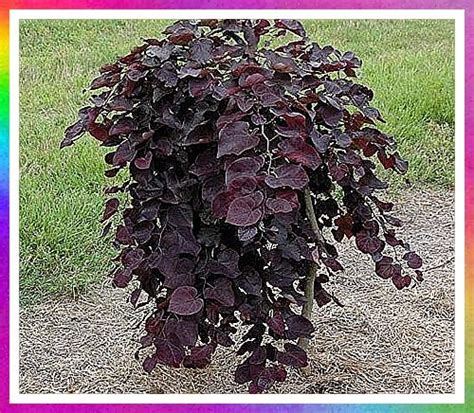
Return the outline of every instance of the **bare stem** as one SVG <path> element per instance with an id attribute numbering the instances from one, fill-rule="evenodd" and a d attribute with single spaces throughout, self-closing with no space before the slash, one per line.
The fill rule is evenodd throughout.
<path id="1" fill-rule="evenodd" d="M 270 174 L 273 158 L 272 154 L 270 150 L 270 140 L 266 135 L 264 131 L 264 125 L 261 125 L 261 132 L 266 141 L 266 147 L 269 158 L 269 162 L 267 172 L 267 174 Z"/>
<path id="2" fill-rule="evenodd" d="M 306 299 L 306 302 L 303 307 L 302 311 L 302 315 L 308 319 L 311 320 L 314 298 L 314 287 L 315 279 L 317 275 L 318 265 L 315 261 L 310 263 L 309 272 L 306 281 L 304 294 Z M 318 225 L 309 188 L 306 188 L 304 195 L 306 213 L 312 229 L 315 234 L 319 246 L 324 249 L 324 239 Z M 306 350 L 308 346 L 309 342 L 308 338 L 301 337 L 298 341 L 298 345 L 302 348 Z"/>

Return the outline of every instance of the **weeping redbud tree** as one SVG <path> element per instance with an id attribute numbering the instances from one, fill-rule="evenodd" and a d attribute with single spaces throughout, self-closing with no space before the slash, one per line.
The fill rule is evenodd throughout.
<path id="1" fill-rule="evenodd" d="M 293 20 L 180 20 L 167 28 L 163 39 L 149 39 L 115 63 L 103 66 L 89 88 L 93 91 L 89 105 L 79 111 L 79 120 L 67 129 L 61 147 L 70 145 L 87 132 L 111 150 L 105 157 L 107 178 L 126 168 L 126 180 L 105 190 L 109 195 L 103 216 L 105 231 L 114 228 L 114 244 L 120 251 L 112 282 L 119 287 L 135 286 L 129 297 L 135 307 L 146 305 L 150 308 L 137 357 L 142 357 L 144 370 L 151 372 L 158 363 L 173 367 L 206 368 L 218 346 L 239 346 L 237 352 L 241 357 L 235 371 L 236 383 L 249 383 L 249 392 L 262 392 L 286 378 L 288 367 L 300 368 L 308 365 L 306 350 L 314 328 L 311 316 L 313 305 L 340 304 L 336 297 L 323 287 L 336 273 L 344 270 L 336 246 L 347 239 L 374 261 L 374 275 L 390 281 L 400 290 L 422 279 L 420 257 L 393 231 L 401 222 L 390 214 L 393 204 L 379 199 L 378 193 L 388 186 L 376 176 L 376 162 L 403 175 L 408 166 L 395 149 L 394 139 L 376 128 L 377 121 L 384 122 L 378 110 L 371 106 L 373 91 L 355 81 L 361 62 L 352 52 L 343 53 L 330 46 L 321 47 L 309 40 L 301 23 Z M 126 203 L 120 208 L 117 192 L 125 193 Z M 120 219 L 109 220 L 119 210 Z"/>

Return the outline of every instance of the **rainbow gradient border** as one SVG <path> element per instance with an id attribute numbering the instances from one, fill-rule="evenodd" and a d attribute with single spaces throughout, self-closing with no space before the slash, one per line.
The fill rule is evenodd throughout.
<path id="1" fill-rule="evenodd" d="M 264 0 L 234 0 L 228 4 L 221 0 L 137 0 L 133 1 L 119 0 L 6 0 L 6 4 L 1 6 L 0 13 L 0 360 L 0 413 L 59 412 L 83 413 L 130 412 L 223 412 L 239 413 L 244 412 L 337 412 L 415 412 L 474 412 L 474 224 L 474 161 L 472 156 L 474 148 L 474 0 L 282 0 L 278 1 Z M 465 240 L 465 404 L 425 404 L 421 405 L 371 404 L 346 405 L 342 404 L 322 405 L 318 404 L 292 405 L 290 396 L 287 404 L 273 405 L 205 405 L 106 405 L 102 404 L 74 405 L 30 405 L 9 403 L 9 194 L 9 9 L 195 9 L 214 9 L 399 9 L 456 9 L 465 11 Z"/>

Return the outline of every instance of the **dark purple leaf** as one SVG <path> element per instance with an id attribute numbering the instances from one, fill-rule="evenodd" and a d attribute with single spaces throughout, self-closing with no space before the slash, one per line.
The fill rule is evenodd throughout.
<path id="1" fill-rule="evenodd" d="M 194 41 L 190 46 L 190 51 L 189 49 L 191 59 L 201 64 L 208 62 L 211 58 L 213 46 L 213 41 L 205 38 L 201 38 Z"/>
<path id="2" fill-rule="evenodd" d="M 248 362 L 253 365 L 260 365 L 264 363 L 266 359 L 266 348 L 264 347 L 259 346 L 253 351 L 251 355 L 248 359 Z"/>
<path id="3" fill-rule="evenodd" d="M 146 51 L 146 55 L 151 58 L 156 58 L 160 61 L 163 62 L 169 59 L 174 48 L 170 45 L 158 46 L 154 45 L 156 46 L 150 46 Z"/>
<path id="4" fill-rule="evenodd" d="M 111 87 L 115 85 L 115 84 L 119 82 L 121 77 L 119 73 L 104 73 L 104 74 L 98 77 L 91 82 L 90 89 L 93 90 L 98 89 L 104 87 Z"/>
<path id="5" fill-rule="evenodd" d="M 308 364 L 308 360 L 306 352 L 300 347 L 296 345 L 289 343 L 285 343 L 284 347 L 286 351 L 277 353 L 277 360 L 282 364 L 293 367 L 298 368 L 306 367 Z"/>
<path id="6" fill-rule="evenodd" d="M 285 57 L 276 53 L 272 51 L 266 51 L 265 56 L 269 63 L 271 68 L 280 73 L 291 73 L 296 71 L 296 66 L 294 62 L 291 58 Z"/>
<path id="7" fill-rule="evenodd" d="M 196 322 L 191 320 L 184 320 L 168 319 L 164 326 L 163 333 L 165 337 L 170 338 L 177 337 L 181 345 L 186 346 L 194 346 L 197 340 L 198 334 L 198 326 Z"/>
<path id="8" fill-rule="evenodd" d="M 400 274 L 400 266 L 397 264 L 393 264 L 393 260 L 391 257 L 385 256 L 381 258 L 381 260 L 376 263 L 376 274 L 380 276 L 381 278 L 388 279 Z"/>
<path id="9" fill-rule="evenodd" d="M 74 124 L 68 127 L 65 131 L 65 136 L 63 140 L 61 142 L 60 147 L 61 149 L 65 147 L 70 146 L 85 132 L 85 127 L 82 121 L 80 121 L 82 120 L 78 121 Z"/>
<path id="10" fill-rule="evenodd" d="M 371 254 L 376 252 L 383 247 L 382 241 L 378 238 L 372 235 L 367 231 L 361 231 L 356 234 L 356 243 L 357 247 L 361 252 L 365 253 L 369 253 Z"/>
<path id="11" fill-rule="evenodd" d="M 155 356 L 147 356 L 143 362 L 143 369 L 148 373 L 150 373 L 156 366 L 158 360 L 157 359 Z"/>
<path id="12" fill-rule="evenodd" d="M 178 77 L 177 70 L 173 63 L 166 61 L 156 73 L 156 77 L 163 83 L 165 87 L 169 88 L 173 88 L 177 86 L 178 82 Z"/>
<path id="13" fill-rule="evenodd" d="M 241 276 L 237 281 L 240 288 L 248 294 L 257 296 L 261 296 L 262 284 L 262 280 L 261 275 L 254 269 L 248 268 L 243 271 Z"/>
<path id="14" fill-rule="evenodd" d="M 204 294 L 205 299 L 212 299 L 218 302 L 224 306 L 233 306 L 235 302 L 235 298 L 234 293 L 232 287 L 232 281 L 227 278 L 218 278 L 213 284 L 213 285 L 205 289 Z"/>
<path id="15" fill-rule="evenodd" d="M 113 165 L 116 166 L 121 166 L 132 160 L 135 156 L 136 152 L 132 147 L 129 141 L 125 140 L 120 145 L 117 149 L 113 157 Z"/>
<path id="16" fill-rule="evenodd" d="M 127 117 L 125 118 L 121 118 L 110 128 L 109 133 L 110 136 L 125 134 L 127 134 L 136 130 L 137 130 L 137 126 L 133 119 Z"/>
<path id="17" fill-rule="evenodd" d="M 216 152 L 213 150 L 206 150 L 206 151 L 199 153 L 194 162 L 190 168 L 190 172 L 199 177 L 208 175 L 216 173 L 216 165 L 214 161 L 216 157 Z"/>
<path id="18" fill-rule="evenodd" d="M 215 274 L 220 274 L 230 278 L 235 278 L 239 276 L 240 272 L 238 265 L 239 260 L 240 256 L 236 251 L 228 248 L 221 252 L 218 256 L 216 261 L 211 262 L 210 267 L 210 271 Z"/>
<path id="19" fill-rule="evenodd" d="M 239 227 L 238 230 L 238 236 L 239 240 L 244 242 L 252 240 L 256 235 L 257 233 L 257 228 L 255 227 Z"/>
<path id="20" fill-rule="evenodd" d="M 144 244 L 149 241 L 152 235 L 153 231 L 155 227 L 153 223 L 149 221 L 145 221 L 141 222 L 135 226 L 133 232 L 133 236 L 135 239 L 139 244 Z"/>
<path id="21" fill-rule="evenodd" d="M 281 198 L 276 199 L 270 198 L 266 200 L 266 207 L 273 213 L 286 213 L 291 212 L 293 208 L 290 202 L 285 199 Z"/>
<path id="22" fill-rule="evenodd" d="M 257 206 L 253 197 L 249 195 L 244 197 L 237 198 L 232 201 L 229 206 L 226 218 L 226 222 L 241 227 L 245 227 L 254 225 L 261 219 L 262 215 L 262 210 Z"/>
<path id="23" fill-rule="evenodd" d="M 122 255 L 121 260 L 124 267 L 128 268 L 134 270 L 132 269 L 138 268 L 143 259 L 145 254 L 143 250 L 139 248 L 135 248 L 137 249 L 132 249 L 127 251 Z"/>
<path id="24" fill-rule="evenodd" d="M 117 211 L 119 206 L 119 200 L 116 198 L 112 198 L 108 200 L 107 199 L 105 206 L 105 207 L 101 221 L 105 221 L 112 217 Z"/>
<path id="25" fill-rule="evenodd" d="M 205 345 L 191 348 L 190 354 L 184 358 L 183 364 L 185 367 L 198 368 L 204 368 L 209 365 L 211 361 L 211 357 L 215 350 L 214 346 L 210 344 Z"/>
<path id="26" fill-rule="evenodd" d="M 133 240 L 130 233 L 126 227 L 122 225 L 117 226 L 116 234 L 116 238 L 117 242 L 123 245 L 129 245 L 133 243 Z"/>
<path id="27" fill-rule="evenodd" d="M 322 134 L 314 130 L 310 133 L 310 136 L 311 140 L 317 151 L 321 154 L 322 154 L 326 153 L 329 147 L 330 139 L 330 135 L 328 134 Z"/>
<path id="28" fill-rule="evenodd" d="M 186 286 L 182 286 L 173 291 L 169 303 L 168 310 L 178 315 L 192 315 L 198 313 L 203 307 L 203 300 L 200 298 L 198 298 L 198 292 L 195 287 Z"/>
<path id="29" fill-rule="evenodd" d="M 277 382 L 283 382 L 286 380 L 287 374 L 285 367 L 278 365 L 274 366 L 271 366 L 266 369 L 269 373 L 272 379 Z"/>
<path id="30" fill-rule="evenodd" d="M 413 269 L 417 269 L 421 268 L 422 264 L 422 260 L 419 255 L 414 252 L 407 252 L 403 257 L 403 259 L 407 261 L 408 266 Z"/>
<path id="31" fill-rule="evenodd" d="M 327 291 L 322 288 L 321 288 L 317 290 L 316 289 L 314 294 L 314 298 L 316 302 L 319 307 L 324 307 L 322 306 L 326 305 L 332 301 L 332 300 L 331 296 L 327 293 Z"/>
<path id="32" fill-rule="evenodd" d="M 250 373 L 250 366 L 248 363 L 244 363 L 238 366 L 237 367 L 234 377 L 236 383 L 239 384 L 243 384 L 252 380 Z"/>
<path id="33" fill-rule="evenodd" d="M 308 176 L 304 170 L 300 165 L 285 164 L 275 169 L 275 176 L 270 175 L 265 178 L 265 182 L 269 187 L 274 188 L 288 187 L 294 189 L 302 189 L 308 184 L 309 180 Z"/>
<path id="34" fill-rule="evenodd" d="M 250 134 L 249 129 L 249 123 L 241 121 L 236 121 L 225 126 L 219 133 L 218 151 L 217 156 L 218 158 L 223 156 L 232 154 L 239 155 L 244 152 L 257 146 L 259 142 L 259 138 L 254 134 Z"/>
<path id="35" fill-rule="evenodd" d="M 342 119 L 343 115 L 343 111 L 342 110 L 329 105 L 323 104 L 321 104 L 318 110 L 318 112 L 321 116 L 325 124 L 329 126 L 329 127 L 333 127 L 337 126 Z"/>
<path id="36" fill-rule="evenodd" d="M 189 92 L 191 96 L 197 98 L 201 97 L 206 94 L 208 94 L 211 90 L 211 85 L 213 84 L 213 80 L 210 78 L 198 78 L 194 79 L 194 78 L 189 81 Z"/>
<path id="37" fill-rule="evenodd" d="M 156 347 L 156 351 L 155 355 L 158 361 L 168 366 L 173 367 L 180 367 L 184 359 L 185 355 L 184 347 L 177 343 L 173 340 L 167 339 L 157 338 L 155 342 Z"/>
<path id="38" fill-rule="evenodd" d="M 145 156 L 144 157 L 136 158 L 134 162 L 135 166 L 139 169 L 140 169 L 144 170 L 149 168 L 151 164 L 152 158 L 153 157 L 151 152 L 147 152 Z"/>
<path id="39" fill-rule="evenodd" d="M 270 329 L 275 333 L 280 336 L 284 336 L 285 332 L 285 325 L 283 317 L 281 313 L 280 312 L 276 312 L 273 316 L 267 320 L 267 323 Z"/>
<path id="40" fill-rule="evenodd" d="M 126 287 L 131 280 L 132 276 L 131 270 L 127 268 L 125 269 L 120 269 L 115 272 L 113 280 L 114 285 L 118 287 L 122 288 Z"/>
<path id="41" fill-rule="evenodd" d="M 308 319 L 303 316 L 299 315 L 291 315 L 286 321 L 288 329 L 286 333 L 286 338 L 291 339 L 295 339 L 301 337 L 310 337 L 314 330 L 312 323 Z"/>
<path id="42" fill-rule="evenodd" d="M 182 45 L 186 45 L 195 37 L 193 28 L 188 24 L 187 25 L 182 24 L 174 29 L 169 31 L 170 35 L 169 36 L 169 41 L 173 44 Z M 176 23 L 179 24 L 181 23 Z"/>
<path id="43" fill-rule="evenodd" d="M 277 28 L 278 27 L 283 28 L 296 34 L 301 37 L 305 38 L 306 36 L 306 32 L 302 24 L 298 20 L 286 19 L 282 19 L 280 20 L 276 20 L 275 24 Z"/>

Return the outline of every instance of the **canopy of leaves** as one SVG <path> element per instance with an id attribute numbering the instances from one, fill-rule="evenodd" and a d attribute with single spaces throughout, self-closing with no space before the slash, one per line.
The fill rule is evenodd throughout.
<path id="1" fill-rule="evenodd" d="M 121 249 L 113 283 L 123 288 L 133 281 L 138 287 L 130 294 L 133 306 L 152 305 L 145 324 L 146 334 L 142 339 L 142 348 L 155 347 L 144 360 L 144 369 L 150 371 L 159 363 L 175 367 L 202 368 L 208 365 L 217 346 L 232 346 L 238 327 L 246 331 L 237 354 L 245 357 L 235 372 L 236 383 L 249 383 L 249 392 L 262 392 L 286 378 L 286 368 L 306 366 L 307 353 L 295 344 L 300 337 L 310 338 L 314 330 L 312 322 L 299 314 L 305 301 L 303 292 L 309 265 L 315 261 L 319 269 L 315 284 L 315 301 L 321 306 L 338 300 L 323 287 L 336 272 L 343 270 L 336 247 L 345 237 L 374 261 L 374 273 L 400 289 L 409 286 L 413 277 L 405 272 L 411 269 L 421 281 L 421 258 L 392 230 L 400 221 L 388 214 L 394 205 L 381 201 L 376 193 L 387 186 L 375 176 L 375 162 L 403 174 L 408 164 L 398 156 L 393 138 L 376 129 L 376 122 L 384 120 L 372 105 L 373 91 L 355 81 L 361 62 L 351 51 L 346 53 L 310 42 L 300 22 L 291 20 L 204 20 L 176 22 L 165 30 L 163 39 L 150 39 L 116 62 L 103 66 L 89 87 L 93 92 L 90 105 L 80 110 L 78 121 L 67 129 L 61 147 L 71 145 L 86 132 L 112 151 L 105 156 L 108 177 L 114 177 L 121 169 L 128 168 L 128 180 L 121 186 L 108 188 L 107 193 L 127 192 L 130 202 L 122 208 L 114 195 L 107 201 L 102 218 L 107 223 L 119 210 L 121 217 L 115 228 L 115 245 Z M 305 207 L 304 192 L 310 191 L 322 240 L 312 230 Z M 281 37 L 284 45 L 271 49 L 269 40 Z"/>

